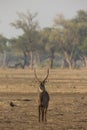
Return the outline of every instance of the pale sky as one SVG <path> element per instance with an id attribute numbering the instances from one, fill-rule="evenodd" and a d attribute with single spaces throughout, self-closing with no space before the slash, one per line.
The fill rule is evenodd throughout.
<path id="1" fill-rule="evenodd" d="M 0 34 L 1 34 L 9 38 L 18 36 L 21 33 L 14 28 L 15 27 L 10 26 L 10 23 L 16 21 L 18 17 L 17 16 L 17 12 L 22 12 L 26 13 L 27 11 L 28 10 L 33 13 L 38 13 L 37 19 L 40 25 L 40 27 L 47 27 L 52 26 L 54 17 L 58 14 L 62 14 L 67 18 L 71 18 L 76 15 L 76 12 L 81 9 L 87 10 L 87 0 L 0 0 Z"/>

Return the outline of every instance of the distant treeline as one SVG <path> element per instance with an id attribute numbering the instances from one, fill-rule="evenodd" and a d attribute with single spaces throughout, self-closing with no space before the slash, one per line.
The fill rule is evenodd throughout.
<path id="1" fill-rule="evenodd" d="M 51 27 L 46 27 L 41 29 L 37 20 L 36 21 L 37 13 L 33 14 L 31 12 L 27 11 L 25 15 L 25 13 L 18 13 L 18 19 L 12 23 L 11 22 L 11 26 L 15 27 L 16 29 L 20 29 L 24 32 L 21 35 L 16 38 L 11 38 L 9 39 L 0 34 L 0 66 L 5 67 L 11 67 L 16 68 L 20 67 L 22 68 L 29 67 L 34 68 L 32 67 L 38 66 L 42 67 L 47 66 L 51 68 L 55 67 L 59 67 L 64 68 L 66 67 L 70 69 L 72 68 L 87 67 L 87 11 L 81 10 L 79 10 L 76 15 L 71 19 L 67 19 L 62 15 L 56 15 L 55 19 L 53 21 L 53 26 Z"/>

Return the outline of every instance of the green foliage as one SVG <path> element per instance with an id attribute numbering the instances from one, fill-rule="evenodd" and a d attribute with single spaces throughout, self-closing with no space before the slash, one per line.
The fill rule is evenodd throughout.
<path id="1" fill-rule="evenodd" d="M 29 51 L 33 50 L 32 51 L 34 50 L 37 38 L 38 33 L 37 29 L 38 31 L 38 23 L 35 19 L 37 15 L 37 13 L 33 14 L 28 11 L 27 12 L 26 14 L 22 13 L 17 13 L 19 18 L 20 19 L 16 20 L 13 24 L 12 22 L 11 25 L 18 29 L 21 29 L 23 31 L 23 35 L 18 38 L 18 41 L 19 45 L 17 46 L 20 46 L 23 51 L 24 48 L 24 50 L 29 52 Z"/>
<path id="2" fill-rule="evenodd" d="M 87 55 L 87 38 L 86 38 L 83 43 L 80 47 L 81 51 L 85 54 Z"/>
<path id="3" fill-rule="evenodd" d="M 63 15 L 56 15 L 55 19 L 54 20 L 54 24 L 52 27 L 48 27 L 41 29 L 40 30 L 38 22 L 36 19 L 37 13 L 32 14 L 32 13 L 28 11 L 25 13 L 19 12 L 21 13 L 17 13 L 18 17 L 18 19 L 12 23 L 10 24 L 17 29 L 21 29 L 23 33 L 17 38 L 7 39 L 1 35 L 0 36 L 0 52 L 2 52 L 8 48 L 10 48 L 7 50 L 13 50 L 20 55 L 22 54 L 25 58 L 29 56 L 30 59 L 29 59 L 32 64 L 33 65 L 36 60 L 35 61 L 36 54 L 37 54 L 41 62 L 43 60 L 42 55 L 47 55 L 47 57 L 45 60 L 47 59 L 50 63 L 50 67 L 52 68 L 54 64 L 55 55 L 62 57 L 62 61 L 63 59 L 66 64 L 68 64 L 69 69 L 70 68 L 72 68 L 76 61 L 78 61 L 80 58 L 82 61 L 81 57 L 87 57 L 87 11 L 81 10 L 79 10 L 76 15 L 76 16 L 71 19 L 65 19 Z M 6 45 L 7 41 L 9 42 L 9 46 Z"/>
<path id="4" fill-rule="evenodd" d="M 0 52 L 4 52 L 2 51 L 6 50 L 7 47 L 6 42 L 7 44 L 7 39 L 2 35 L 0 35 Z"/>

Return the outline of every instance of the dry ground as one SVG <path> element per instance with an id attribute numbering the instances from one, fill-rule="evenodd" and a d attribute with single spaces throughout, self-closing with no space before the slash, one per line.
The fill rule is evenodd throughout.
<path id="1" fill-rule="evenodd" d="M 48 121 L 47 123 L 38 123 L 37 103 L 36 100 L 37 94 L 27 93 L 29 94 L 17 93 L 1 93 L 0 96 L 0 130 L 87 130 L 87 94 L 79 94 L 81 93 L 76 94 L 64 93 L 66 94 L 56 93 L 50 94 L 50 102 L 47 115 Z M 8 104 L 12 101 L 13 101 L 15 105 L 16 106 L 12 107 Z"/>
<path id="2" fill-rule="evenodd" d="M 75 70 L 71 71 L 65 70 L 51 70 L 50 73 L 48 81 L 46 87 L 50 95 L 50 101 L 47 115 L 48 121 L 47 123 L 38 123 L 38 119 L 37 100 L 37 89 L 38 85 L 35 81 L 33 71 L 29 70 L 0 70 L 0 130 L 87 130 L 87 70 Z M 39 77 L 43 78 L 46 73 L 47 72 L 42 70 L 38 72 Z M 15 104 L 14 108 L 9 105 L 11 101 Z"/>

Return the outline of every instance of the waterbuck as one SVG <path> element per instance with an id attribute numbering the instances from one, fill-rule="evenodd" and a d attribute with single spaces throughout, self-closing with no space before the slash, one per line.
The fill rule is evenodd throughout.
<path id="1" fill-rule="evenodd" d="M 35 69 L 34 72 L 36 78 L 39 83 L 38 96 L 38 109 L 39 123 L 41 120 L 41 118 L 43 123 L 44 121 L 47 122 L 46 113 L 47 115 L 47 110 L 49 103 L 49 95 L 45 88 L 45 84 L 47 80 L 49 74 L 49 70 L 48 68 L 47 74 L 44 80 L 42 81 L 39 80 L 37 76 Z"/>

